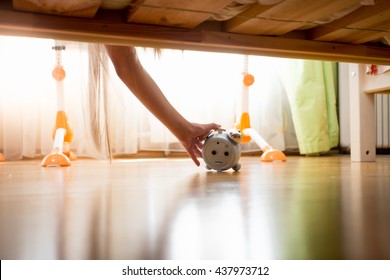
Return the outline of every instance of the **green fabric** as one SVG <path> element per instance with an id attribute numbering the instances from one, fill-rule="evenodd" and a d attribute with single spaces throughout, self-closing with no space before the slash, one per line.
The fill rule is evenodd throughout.
<path id="1" fill-rule="evenodd" d="M 289 100 L 299 148 L 301 154 L 314 154 L 328 151 L 333 147 L 338 146 L 339 136 L 339 129 L 337 113 L 337 63 L 306 60 L 289 60 L 289 68 L 286 88 L 286 92 Z"/>

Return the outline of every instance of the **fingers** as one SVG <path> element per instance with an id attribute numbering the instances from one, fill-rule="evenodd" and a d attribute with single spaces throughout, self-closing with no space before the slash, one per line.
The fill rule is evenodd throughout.
<path id="1" fill-rule="evenodd" d="M 186 152 L 190 153 L 189 154 L 194 163 L 198 166 L 200 166 L 200 163 L 194 151 L 191 150 Z"/>
<path id="2" fill-rule="evenodd" d="M 197 158 L 202 158 L 202 151 L 200 149 L 196 148 L 194 152 L 194 154 L 195 154 Z"/>
<path id="3" fill-rule="evenodd" d="M 212 131 L 220 128 L 220 125 L 213 123 L 209 123 L 211 124 L 207 124 L 203 125 L 202 129 L 203 129 L 202 135 L 198 135 L 200 136 L 198 137 L 200 141 L 204 141 L 207 137 Z"/>
<path id="4" fill-rule="evenodd" d="M 202 158 L 202 153 L 201 148 L 202 150 L 202 143 L 198 140 L 200 139 L 196 139 L 191 146 L 187 149 L 187 153 L 189 154 L 191 158 L 197 166 L 200 166 L 200 162 L 199 162 L 198 158 Z"/>
<path id="5" fill-rule="evenodd" d="M 201 150 L 203 147 L 203 143 L 202 143 L 205 139 L 202 138 L 204 137 L 197 137 L 199 138 L 195 138 L 194 141 L 194 145 L 197 149 Z"/>
<path id="6" fill-rule="evenodd" d="M 191 136 L 192 138 L 187 139 L 187 141 L 182 142 L 187 151 L 187 152 L 193 161 L 197 166 L 200 166 L 200 162 L 199 162 L 198 158 L 202 158 L 202 152 L 203 144 L 202 142 L 206 136 L 210 133 L 211 130 L 220 128 L 220 125 L 214 123 L 210 123 L 208 124 L 198 125 L 198 135 L 195 135 Z"/>
<path id="7" fill-rule="evenodd" d="M 221 127 L 219 124 L 211 123 L 207 124 L 205 124 L 204 127 L 207 131 L 214 130 L 212 129 L 217 129 Z"/>
<path id="8" fill-rule="evenodd" d="M 221 125 L 214 123 L 209 123 L 208 125 L 212 126 L 213 128 L 217 128 L 221 127 Z"/>

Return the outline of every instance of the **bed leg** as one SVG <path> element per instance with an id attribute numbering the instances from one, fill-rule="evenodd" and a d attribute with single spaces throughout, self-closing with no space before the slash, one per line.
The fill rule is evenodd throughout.
<path id="1" fill-rule="evenodd" d="M 350 118 L 351 126 L 350 130 L 351 140 L 351 161 L 356 162 L 372 162 L 376 161 L 376 134 L 375 113 L 374 94 L 365 94 L 363 83 L 365 72 L 365 66 L 357 64 L 349 64 L 349 79 L 350 101 Z"/>

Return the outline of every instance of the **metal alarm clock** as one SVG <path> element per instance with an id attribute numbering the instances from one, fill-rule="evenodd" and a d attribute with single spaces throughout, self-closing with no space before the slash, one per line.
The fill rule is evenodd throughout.
<path id="1" fill-rule="evenodd" d="M 202 151 L 202 155 L 203 159 L 206 164 L 206 168 L 210 170 L 223 171 L 227 170 L 231 168 L 235 171 L 238 171 L 241 167 L 239 161 L 241 154 L 241 148 L 240 144 L 242 136 L 241 132 L 235 129 L 227 131 L 221 128 L 211 132 L 206 138 L 203 145 Z"/>

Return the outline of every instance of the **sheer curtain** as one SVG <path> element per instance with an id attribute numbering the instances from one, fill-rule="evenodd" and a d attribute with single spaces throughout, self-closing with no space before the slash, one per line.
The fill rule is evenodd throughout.
<path id="1" fill-rule="evenodd" d="M 39 157 L 43 156 L 51 151 L 53 141 L 51 136 L 56 114 L 56 93 L 55 80 L 50 76 L 55 64 L 55 56 L 52 46 L 56 44 L 66 45 L 66 50 L 62 52 L 62 62 L 67 75 L 64 80 L 66 111 L 74 132 L 74 138 L 70 146 L 77 155 L 98 158 L 105 158 L 108 152 L 106 147 L 110 146 L 112 155 L 134 154 L 141 150 L 177 151 L 185 150 L 166 128 L 140 104 L 118 78 L 102 46 L 68 42 L 57 42 L 53 40 L 12 37 L 0 37 L 0 150 L 8 160 Z M 155 80 L 171 103 L 190 121 L 202 123 L 215 122 L 226 128 L 233 127 L 237 101 L 242 91 L 242 75 L 244 59 L 242 55 L 188 51 L 163 50 L 161 56 L 155 57 L 153 50 L 137 48 L 141 62 Z M 249 72 L 255 76 L 255 83 L 250 87 L 249 100 L 249 108 L 252 126 L 274 147 L 281 150 L 298 147 L 291 115 L 290 103 L 287 97 L 286 84 L 279 68 L 283 63 L 283 59 L 249 56 Z M 260 150 L 255 143 L 242 145 L 244 151 Z"/>
<path id="2" fill-rule="evenodd" d="M 54 79 L 50 76 L 55 64 L 54 51 L 51 49 L 55 42 L 51 40 L 31 39 L 15 37 L 0 37 L 0 136 L 0 148 L 7 159 L 11 160 L 26 157 L 34 157 L 47 154 L 51 151 L 53 141 L 51 136 L 56 117 L 56 85 Z M 63 52 L 63 59 L 67 75 L 65 79 L 65 97 L 66 109 L 71 123 L 77 136 L 72 143 L 72 148 L 79 153 L 89 153 L 88 144 L 85 140 L 85 125 L 83 121 L 83 99 L 86 86 L 86 75 L 83 70 L 87 68 L 87 59 L 81 54 L 85 51 L 80 44 L 68 44 L 69 51 Z"/>

